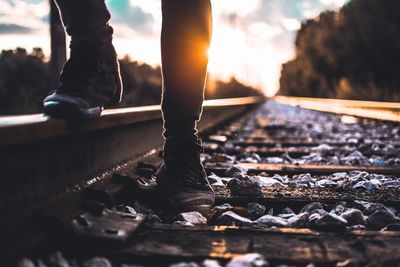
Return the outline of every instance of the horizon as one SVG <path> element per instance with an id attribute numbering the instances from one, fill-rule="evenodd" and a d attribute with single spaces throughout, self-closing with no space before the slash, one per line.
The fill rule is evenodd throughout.
<path id="1" fill-rule="evenodd" d="M 213 38 L 210 50 L 209 74 L 212 78 L 227 81 L 232 77 L 245 84 L 260 89 L 268 96 L 274 95 L 279 87 L 279 80 L 281 65 L 294 57 L 294 39 L 297 31 L 301 26 L 302 21 L 315 17 L 323 11 L 329 9 L 338 9 L 349 0 L 301 0 L 297 1 L 289 0 L 211 0 L 213 7 Z M 106 0 L 112 16 L 110 23 L 115 30 L 114 44 L 121 59 L 127 54 L 131 59 L 154 66 L 160 65 L 159 37 L 161 28 L 161 0 Z M 49 8 L 47 0 L 3 0 L 4 4 L 0 6 L 0 49 L 14 49 L 21 46 L 29 51 L 34 47 L 41 47 L 46 56 L 50 56 L 50 41 L 48 20 Z"/>

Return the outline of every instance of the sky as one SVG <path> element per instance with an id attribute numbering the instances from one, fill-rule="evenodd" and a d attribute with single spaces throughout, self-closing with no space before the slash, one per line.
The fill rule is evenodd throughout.
<path id="1" fill-rule="evenodd" d="M 234 76 L 240 81 L 260 89 L 268 96 L 274 95 L 279 87 L 279 75 L 282 64 L 294 57 L 294 38 L 303 21 L 316 16 L 322 11 L 328 9 L 338 9 L 349 0 L 211 0 L 213 8 L 213 38 L 209 53 L 210 58 L 209 67 L 209 72 L 212 78 L 227 80 Z M 114 44 L 120 57 L 128 55 L 133 59 L 153 65 L 160 64 L 159 38 L 161 27 L 161 0 L 106 0 L 108 6 L 112 15 L 111 24 L 115 29 Z M 12 49 L 19 46 L 30 50 L 34 47 L 42 47 L 48 56 L 50 52 L 49 28 L 48 23 L 49 11 L 48 0 L 0 0 L 0 49 Z"/>

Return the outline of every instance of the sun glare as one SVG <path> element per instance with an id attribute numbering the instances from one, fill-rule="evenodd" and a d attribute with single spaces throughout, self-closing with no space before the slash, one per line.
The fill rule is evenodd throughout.
<path id="1" fill-rule="evenodd" d="M 211 0 L 213 12 L 213 38 L 211 46 L 207 52 L 209 56 L 209 74 L 218 79 L 229 80 L 232 76 L 242 82 L 261 89 L 268 95 L 273 95 L 279 87 L 278 80 L 282 63 L 290 60 L 294 53 L 293 44 L 295 33 L 301 26 L 302 19 L 316 15 L 321 10 L 309 1 L 301 1 L 302 5 L 293 5 L 293 7 L 301 6 L 301 17 L 290 17 L 281 9 L 285 6 L 278 0 Z M 112 0 L 108 2 L 112 15 L 111 24 L 115 29 L 114 43 L 121 58 L 128 54 L 132 59 L 158 66 L 161 62 L 159 36 L 162 18 L 161 13 L 161 0 L 128 0 L 133 14 L 143 12 L 143 17 L 148 18 L 149 28 L 144 31 L 131 23 L 135 19 L 118 17 L 120 11 L 112 10 Z M 24 26 L 28 29 L 27 33 L 13 33 L 3 34 L 0 38 L 0 49 L 13 49 L 18 46 L 22 46 L 30 50 L 34 47 L 42 47 L 48 56 L 50 51 L 50 44 L 48 32 L 48 22 L 43 18 L 48 12 L 48 1 L 38 0 L 34 4 L 19 0 L 11 0 L 0 8 L 1 13 L 6 14 L 3 18 L 7 23 Z M 339 7 L 349 0 L 319 0 L 326 8 Z M 17 6 L 12 6 L 10 2 L 15 2 Z M 269 11 L 273 16 L 267 17 Z M 265 12 L 260 15 L 260 11 Z"/>

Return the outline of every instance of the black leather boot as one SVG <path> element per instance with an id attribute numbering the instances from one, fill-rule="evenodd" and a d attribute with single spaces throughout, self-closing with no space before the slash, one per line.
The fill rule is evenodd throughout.
<path id="1" fill-rule="evenodd" d="M 179 211 L 198 211 L 206 214 L 213 206 L 215 201 L 214 192 L 207 178 L 207 175 L 200 160 L 200 156 L 203 151 L 201 144 L 201 140 L 196 137 L 184 140 L 180 138 L 168 137 L 165 144 L 164 151 L 164 162 L 158 171 L 157 176 L 157 182 L 161 192 L 174 208 Z"/>
<path id="2" fill-rule="evenodd" d="M 60 83 L 58 88 L 43 100 L 45 114 L 54 117 L 71 120 L 84 120 L 99 117 L 104 107 L 116 104 L 120 102 L 122 93 L 122 85 L 116 53 L 110 39 L 102 41 L 96 41 L 80 39 L 71 41 L 71 55 L 64 67 L 60 77 Z"/>

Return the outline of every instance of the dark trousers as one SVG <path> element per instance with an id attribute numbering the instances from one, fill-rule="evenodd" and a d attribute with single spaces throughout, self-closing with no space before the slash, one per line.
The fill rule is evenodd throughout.
<path id="1" fill-rule="evenodd" d="M 164 121 L 164 137 L 179 136 L 191 136 L 196 133 L 195 125 L 201 114 L 208 60 L 207 51 L 211 39 L 212 25 L 210 0 L 162 0 L 162 12 L 163 20 L 162 24 L 161 41 L 162 68 L 163 82 L 162 108 Z M 112 37 L 113 29 L 108 23 L 110 15 L 105 4 L 104 0 L 55 0 L 59 8 L 67 33 L 74 38 L 108 39 Z"/>

